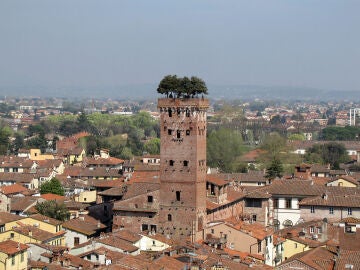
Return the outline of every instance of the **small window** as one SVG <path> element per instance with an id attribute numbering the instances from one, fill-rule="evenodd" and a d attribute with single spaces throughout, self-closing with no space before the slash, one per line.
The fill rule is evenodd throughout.
<path id="1" fill-rule="evenodd" d="M 152 203 L 153 201 L 153 196 L 148 196 L 148 203 Z"/>
<path id="2" fill-rule="evenodd" d="M 170 214 L 168 214 L 168 221 L 172 221 L 172 215 Z"/>
<path id="3" fill-rule="evenodd" d="M 334 214 L 334 208 L 333 207 L 329 207 L 329 214 Z"/>
<path id="4" fill-rule="evenodd" d="M 277 209 L 279 208 L 279 200 L 280 199 L 276 198 L 274 200 L 274 208 Z"/>
<path id="5" fill-rule="evenodd" d="M 313 234 L 315 231 L 315 227 L 313 226 L 312 225 L 309 229 L 310 234 Z"/>
<path id="6" fill-rule="evenodd" d="M 177 138 L 181 138 L 181 131 L 179 130 L 177 130 Z"/>
<path id="7" fill-rule="evenodd" d="M 78 246 L 80 244 L 80 240 L 79 237 L 74 237 L 74 246 Z"/>
<path id="8" fill-rule="evenodd" d="M 348 208 L 347 211 L 348 215 L 352 215 L 352 208 Z"/>
<path id="9" fill-rule="evenodd" d="M 285 206 L 287 209 L 291 209 L 291 198 L 286 199 L 286 203 L 285 201 L 286 204 Z"/>
<path id="10" fill-rule="evenodd" d="M 297 243 L 294 243 L 294 248 L 296 249 L 298 247 Z"/>
<path id="11" fill-rule="evenodd" d="M 310 206 L 310 211 L 311 213 L 315 213 L 315 206 Z"/>
<path id="12" fill-rule="evenodd" d="M 169 163 L 170 166 L 174 166 L 174 160 L 170 160 Z"/>
<path id="13" fill-rule="evenodd" d="M 186 136 L 189 136 L 190 134 L 190 130 L 186 130 Z"/>
<path id="14" fill-rule="evenodd" d="M 211 234 L 214 234 L 214 229 L 211 229 Z"/>
<path id="15" fill-rule="evenodd" d="M 168 112 L 168 116 L 171 117 L 172 117 L 172 111 L 169 107 Z"/>
<path id="16" fill-rule="evenodd" d="M 318 234 L 322 234 L 322 229 L 323 228 L 319 227 L 317 229 Z"/>
<path id="17" fill-rule="evenodd" d="M 188 160 L 184 160 L 183 163 L 184 166 L 187 167 L 189 162 Z"/>
<path id="18" fill-rule="evenodd" d="M 10 238 L 13 239 L 14 237 L 14 233 L 10 233 Z"/>
<path id="19" fill-rule="evenodd" d="M 153 239 L 152 244 L 154 247 L 155 245 L 155 241 Z"/>
<path id="20" fill-rule="evenodd" d="M 186 117 L 190 117 L 190 110 L 188 109 L 186 109 Z"/>
<path id="21" fill-rule="evenodd" d="M 180 191 L 176 191 L 176 201 L 180 201 L 181 198 L 180 194 L 181 196 Z"/>
<path id="22" fill-rule="evenodd" d="M 147 231 L 148 229 L 148 224 L 142 224 L 142 231 Z"/>
<path id="23" fill-rule="evenodd" d="M 168 135 L 172 135 L 172 129 L 168 129 Z"/>
<path id="24" fill-rule="evenodd" d="M 255 215 L 252 215 L 252 221 L 255 222 L 256 222 L 257 218 L 257 215 L 253 214 Z"/>

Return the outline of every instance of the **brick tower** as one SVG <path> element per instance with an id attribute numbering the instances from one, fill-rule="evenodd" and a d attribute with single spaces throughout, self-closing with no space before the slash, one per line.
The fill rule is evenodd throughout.
<path id="1" fill-rule="evenodd" d="M 166 235 L 176 239 L 190 237 L 195 240 L 202 230 L 206 220 L 206 119 L 206 112 L 209 106 L 208 100 L 203 98 L 188 98 L 184 99 L 176 98 L 160 98 L 158 101 L 158 107 L 160 111 L 160 135 L 161 141 L 160 160 L 160 198 L 159 221 L 159 231 Z"/>

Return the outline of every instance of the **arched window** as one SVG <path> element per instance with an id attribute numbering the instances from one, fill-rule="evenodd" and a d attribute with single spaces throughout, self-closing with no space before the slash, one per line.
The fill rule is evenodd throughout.
<path id="1" fill-rule="evenodd" d="M 279 220 L 275 219 L 273 221 L 274 230 L 279 230 L 280 228 L 280 224 Z"/>
<path id="2" fill-rule="evenodd" d="M 293 226 L 293 222 L 290 220 L 288 219 L 284 221 L 283 224 L 284 227 L 289 227 Z"/>
<path id="3" fill-rule="evenodd" d="M 170 214 L 168 214 L 168 221 L 172 221 L 172 215 Z"/>

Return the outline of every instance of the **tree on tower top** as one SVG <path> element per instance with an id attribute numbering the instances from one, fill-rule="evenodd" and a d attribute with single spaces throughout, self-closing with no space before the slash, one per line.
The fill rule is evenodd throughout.
<path id="1" fill-rule="evenodd" d="M 161 80 L 157 89 L 157 93 L 164 94 L 168 97 L 186 98 L 190 98 L 196 96 L 200 94 L 208 94 L 208 90 L 205 82 L 201 79 L 195 76 L 193 76 L 190 78 L 187 77 L 179 78 L 175 75 L 167 75 Z"/>

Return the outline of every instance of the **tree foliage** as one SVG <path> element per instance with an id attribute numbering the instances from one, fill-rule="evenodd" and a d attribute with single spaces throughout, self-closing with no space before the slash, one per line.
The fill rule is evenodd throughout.
<path id="1" fill-rule="evenodd" d="M 321 161 L 322 164 L 330 164 L 331 168 L 334 169 L 338 169 L 340 163 L 345 162 L 349 160 L 345 146 L 343 144 L 334 142 L 330 142 L 330 143 L 321 144 L 317 144 L 307 150 L 305 157 L 306 161 L 308 162 Z"/>
<path id="2" fill-rule="evenodd" d="M 276 178 L 281 178 L 284 170 L 281 162 L 278 158 L 274 158 L 271 163 L 266 169 L 266 173 L 265 178 L 272 180 Z"/>
<path id="3" fill-rule="evenodd" d="M 220 128 L 219 130 L 215 130 L 211 131 L 208 135 L 207 142 L 207 162 L 209 166 L 214 167 L 218 167 L 221 171 L 226 172 L 231 172 L 236 165 L 235 162 L 236 158 L 241 155 L 243 151 L 242 140 L 242 136 L 236 131 L 224 128 Z"/>
<path id="4" fill-rule="evenodd" d="M 325 140 L 331 141 L 342 140 L 358 140 L 360 135 L 360 127 L 354 126 L 338 127 L 334 126 L 330 126 L 323 129 L 320 134 L 320 139 Z"/>
<path id="5" fill-rule="evenodd" d="M 64 203 L 59 203 L 54 200 L 50 200 L 52 201 L 47 201 L 40 203 L 35 204 L 35 208 L 40 214 L 53 218 L 63 221 L 64 221 L 70 218 L 70 213 Z"/>
<path id="6" fill-rule="evenodd" d="M 50 193 L 59 195 L 63 196 L 64 194 L 64 189 L 60 181 L 56 178 L 52 178 L 50 181 L 43 183 L 40 187 L 40 192 L 41 194 L 45 194 Z"/>
<path id="7" fill-rule="evenodd" d="M 151 139 L 145 143 L 144 148 L 146 152 L 153 155 L 157 155 L 160 154 L 160 139 L 158 138 L 153 138 Z"/>
<path id="8" fill-rule="evenodd" d="M 186 77 L 186 76 L 182 78 L 178 78 L 177 75 L 166 75 L 160 82 L 158 87 L 157 92 L 161 94 L 165 94 L 167 97 L 171 96 L 180 98 L 182 97 L 187 98 L 192 97 L 199 94 L 207 94 L 208 92 L 207 86 L 203 80 L 193 75 L 191 78 Z"/>

